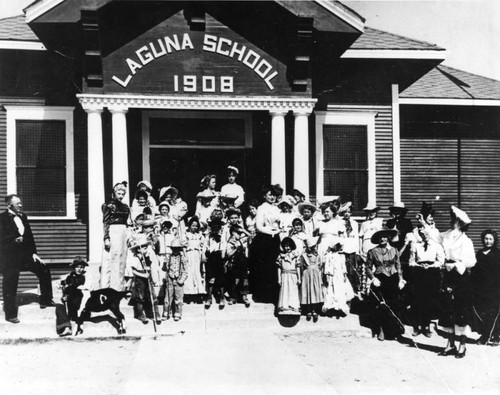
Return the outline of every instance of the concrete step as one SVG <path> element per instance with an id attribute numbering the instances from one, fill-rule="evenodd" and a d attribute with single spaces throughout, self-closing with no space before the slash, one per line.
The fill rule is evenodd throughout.
<path id="1" fill-rule="evenodd" d="M 369 329 L 360 326 L 358 316 L 352 314 L 340 319 L 324 317 L 320 317 L 317 322 L 309 321 L 303 316 L 283 316 L 275 317 L 273 304 L 252 303 L 248 309 L 243 304 L 227 305 L 221 311 L 217 304 L 213 304 L 209 309 L 205 309 L 203 304 L 185 304 L 183 310 L 183 318 L 179 321 L 175 322 L 172 318 L 157 325 L 157 332 L 154 331 L 152 321 L 145 325 L 137 319 L 133 319 L 133 309 L 126 302 L 122 302 L 121 309 L 126 318 L 127 336 L 135 337 L 150 336 L 167 336 L 189 332 L 202 331 L 207 332 L 225 330 L 265 330 L 282 333 L 293 333 L 297 331 L 331 331 L 341 336 L 370 337 L 371 333 Z M 5 342 L 35 339 L 41 340 L 58 338 L 55 329 L 55 308 L 40 309 L 38 303 L 25 304 L 19 307 L 20 324 L 12 324 L 5 321 L 0 321 L 0 341 Z M 112 325 L 116 322 L 111 313 L 94 313 L 91 320 L 83 324 L 84 333 L 77 338 L 112 338 L 118 336 L 116 328 Z"/>

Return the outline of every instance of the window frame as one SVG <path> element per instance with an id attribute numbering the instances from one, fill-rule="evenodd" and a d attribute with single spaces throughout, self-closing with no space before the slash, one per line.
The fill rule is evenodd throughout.
<path id="1" fill-rule="evenodd" d="M 368 182 L 368 202 L 376 204 L 376 153 L 375 130 L 375 118 L 378 112 L 368 111 L 354 111 L 333 110 L 329 111 L 321 111 L 315 112 L 316 122 L 315 128 L 316 156 L 316 174 L 317 178 L 316 187 L 316 198 L 320 201 L 334 196 L 324 195 L 324 125 L 339 126 L 345 125 L 350 126 L 366 126 L 367 136 Z"/>
<path id="2" fill-rule="evenodd" d="M 65 150 L 66 156 L 65 160 L 66 170 L 66 216 L 29 216 L 30 219 L 53 220 L 61 220 L 76 219 L 76 211 L 74 185 L 74 125 L 73 117 L 74 107 L 50 106 L 27 106 L 5 105 L 7 120 L 7 190 L 8 194 L 17 192 L 16 155 L 16 136 L 17 132 L 16 125 L 17 121 L 65 121 Z"/>

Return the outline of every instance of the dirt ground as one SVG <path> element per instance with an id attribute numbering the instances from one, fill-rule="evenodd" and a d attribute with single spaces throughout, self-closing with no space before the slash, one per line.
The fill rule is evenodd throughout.
<path id="1" fill-rule="evenodd" d="M 66 339 L 62 341 L 32 342 L 4 345 L 0 345 L 0 394 L 45 395 L 101 394 L 118 395 L 123 394 L 123 387 L 136 354 L 139 344 L 138 340 L 113 340 L 82 341 Z"/>

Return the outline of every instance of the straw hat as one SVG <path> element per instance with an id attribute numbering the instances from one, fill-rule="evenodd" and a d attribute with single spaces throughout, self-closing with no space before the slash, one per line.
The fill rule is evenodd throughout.
<path id="1" fill-rule="evenodd" d="M 196 197 L 200 199 L 206 199 L 210 200 L 216 197 L 215 194 L 214 194 L 207 189 L 205 189 L 197 194 Z"/>
<path id="2" fill-rule="evenodd" d="M 406 213 L 408 210 L 403 202 L 394 202 L 394 204 L 388 208 L 390 212 L 393 211 L 401 211 Z"/>
<path id="3" fill-rule="evenodd" d="M 147 246 L 151 244 L 146 234 L 137 234 L 134 236 L 130 246 L 129 249 L 132 250 L 136 249 L 143 246 Z"/>
<path id="4" fill-rule="evenodd" d="M 225 194 L 227 195 L 222 195 L 220 198 L 223 202 L 228 203 L 233 203 L 237 200 L 238 196 L 237 195 L 229 194 Z"/>
<path id="5" fill-rule="evenodd" d="M 307 208 L 311 210 L 313 214 L 317 210 L 316 206 L 314 206 L 311 202 L 307 201 L 303 202 L 298 205 L 298 210 L 301 215 L 303 215 L 303 210 Z"/>
<path id="6" fill-rule="evenodd" d="M 289 195 L 284 195 L 286 196 L 283 196 L 279 203 L 276 205 L 279 207 L 284 204 L 286 204 L 290 206 L 291 208 L 295 205 L 295 201 L 293 197 Z"/>
<path id="7" fill-rule="evenodd" d="M 370 240 L 372 244 L 379 244 L 382 237 L 387 237 L 389 241 L 390 241 L 396 237 L 398 233 L 397 230 L 393 229 L 383 229 L 376 232 L 372 235 Z"/>
<path id="8" fill-rule="evenodd" d="M 180 248 L 184 248 L 184 247 L 181 242 L 178 238 L 174 238 L 171 242 L 169 247 L 172 249 L 177 248 L 182 249 Z"/>
<path id="9" fill-rule="evenodd" d="M 350 202 L 347 202 L 341 205 L 341 207 L 339 209 L 339 213 L 345 212 L 346 211 L 352 207 L 352 202 L 348 201 Z"/>
<path id="10" fill-rule="evenodd" d="M 160 200 L 165 200 L 163 199 L 167 193 L 173 193 L 174 195 L 178 195 L 179 192 L 178 189 L 170 185 L 170 186 L 165 187 L 161 188 L 159 196 L 160 196 Z"/>

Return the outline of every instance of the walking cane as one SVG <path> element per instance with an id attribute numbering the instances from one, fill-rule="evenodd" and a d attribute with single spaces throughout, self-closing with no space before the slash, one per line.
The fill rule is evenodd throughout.
<path id="1" fill-rule="evenodd" d="M 151 306 L 152 307 L 154 332 L 157 333 L 157 327 L 156 322 L 157 318 L 155 309 L 154 300 L 153 296 L 154 288 L 151 281 L 150 282 L 151 276 L 151 272 L 149 272 L 149 276 L 147 280 L 149 289 Z M 143 270 L 147 271 L 145 262 L 145 257 L 140 247 L 139 248 L 140 255 L 139 259 L 141 263 Z"/>

